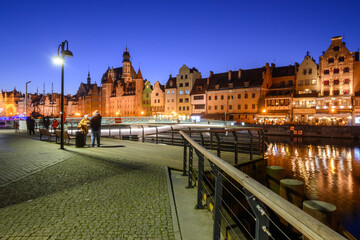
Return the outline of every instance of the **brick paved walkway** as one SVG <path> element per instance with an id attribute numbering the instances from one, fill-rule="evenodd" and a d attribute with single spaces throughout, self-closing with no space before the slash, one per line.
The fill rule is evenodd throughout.
<path id="1" fill-rule="evenodd" d="M 104 148 L 84 149 L 76 149 L 69 146 L 67 151 L 58 150 L 59 146 L 53 143 L 41 142 L 37 139 L 18 137 L 0 130 L 0 166 L 0 175 L 3 187 L 0 188 L 0 239 L 175 239 L 172 219 L 169 194 L 164 167 L 144 162 L 129 160 L 127 156 L 103 153 Z"/>

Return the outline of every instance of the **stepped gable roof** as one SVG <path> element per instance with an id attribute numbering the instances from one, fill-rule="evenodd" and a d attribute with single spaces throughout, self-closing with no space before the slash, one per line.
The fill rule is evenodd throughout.
<path id="1" fill-rule="evenodd" d="M 280 77 L 291 76 L 295 75 L 295 66 L 293 65 L 288 65 L 290 66 L 275 67 L 272 72 L 272 77 Z"/>
<path id="2" fill-rule="evenodd" d="M 205 94 L 206 87 L 207 83 L 207 78 L 203 78 L 201 79 L 196 79 L 194 83 L 193 87 L 190 94 L 192 95 L 195 94 Z"/>
<path id="3" fill-rule="evenodd" d="M 209 78 L 209 84 L 206 89 L 211 91 L 214 90 L 229 89 L 229 83 L 232 83 L 233 85 L 231 89 L 235 89 L 244 88 L 245 86 L 244 82 L 248 82 L 250 84 L 246 87 L 254 87 L 261 86 L 263 81 L 262 77 L 262 73 L 267 69 L 263 68 L 254 68 L 256 69 L 251 69 L 241 70 L 241 75 L 239 79 L 238 76 L 238 71 L 233 71 L 231 74 L 231 80 L 228 80 L 228 72 L 222 73 L 214 74 L 210 77 Z M 216 89 L 216 85 L 220 85 L 218 89 Z"/>
<path id="4" fill-rule="evenodd" d="M 161 89 L 164 93 L 165 89 L 165 86 L 159 83 L 160 90 Z"/>
<path id="5" fill-rule="evenodd" d="M 166 90 L 168 88 L 176 88 L 176 77 L 170 77 L 165 85 Z M 170 82 L 172 82 L 173 83 L 171 87 Z"/>

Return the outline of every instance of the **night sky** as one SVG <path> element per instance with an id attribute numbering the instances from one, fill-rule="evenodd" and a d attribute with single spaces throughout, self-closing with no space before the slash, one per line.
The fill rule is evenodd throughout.
<path id="1" fill-rule="evenodd" d="M 176 75 L 183 64 L 196 68 L 201 72 L 203 77 L 208 77 L 209 71 L 222 72 L 230 70 L 262 67 L 267 62 L 274 62 L 278 66 L 300 63 L 308 50 L 318 63 L 319 57 L 331 43 L 330 37 L 342 35 L 350 51 L 357 51 L 360 46 L 360 1 L 213 1 L 209 0 L 203 1 L 85 1 L 26 1 L 0 0 L 0 88 L 9 91 L 15 88 L 25 93 L 25 81 L 32 81 L 28 91 L 34 93 L 38 89 L 42 94 L 44 82 L 46 93 L 51 92 L 51 86 L 53 82 L 55 92 L 60 92 L 60 84 L 61 68 L 52 63 L 52 57 L 56 55 L 58 46 L 64 40 L 69 40 L 69 48 L 75 57 L 66 59 L 65 72 L 65 93 L 75 94 L 81 82 L 86 82 L 87 74 L 90 68 L 92 80 L 98 83 L 108 66 L 119 67 L 122 63 L 122 55 L 127 44 L 131 56 L 131 60 L 136 71 L 140 67 L 144 78 L 153 83 L 159 80 L 163 85 L 167 81 L 169 74 Z"/>

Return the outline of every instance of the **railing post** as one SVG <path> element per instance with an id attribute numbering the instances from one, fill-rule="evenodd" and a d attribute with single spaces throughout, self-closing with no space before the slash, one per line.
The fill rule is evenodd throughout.
<path id="1" fill-rule="evenodd" d="M 204 148 L 205 146 L 204 147 L 205 142 L 204 144 L 204 138 L 202 133 L 200 131 L 201 143 L 201 144 Z"/>
<path id="2" fill-rule="evenodd" d="M 156 144 L 158 144 L 158 128 L 159 127 L 155 126 L 156 132 Z"/>
<path id="3" fill-rule="evenodd" d="M 220 157 L 221 153 L 221 148 L 220 135 L 219 137 L 218 133 L 215 132 L 215 136 L 217 140 L 217 156 Z"/>
<path id="4" fill-rule="evenodd" d="M 195 207 L 197 209 L 202 209 L 205 207 L 202 205 L 203 191 L 203 183 L 204 165 L 204 158 L 203 154 L 202 154 L 196 150 L 195 149 L 198 159 L 198 181 L 197 198 L 197 203 Z"/>
<path id="5" fill-rule="evenodd" d="M 142 129 L 142 142 L 145 142 L 145 136 L 144 131 L 144 127 L 145 126 L 141 125 Z"/>
<path id="6" fill-rule="evenodd" d="M 215 196 L 214 211 L 213 209 L 214 215 L 213 235 L 213 240 L 220 240 L 221 228 L 221 217 L 222 197 L 222 174 L 217 166 L 212 163 L 210 163 L 212 169 L 216 178 L 215 179 Z"/>
<path id="7" fill-rule="evenodd" d="M 193 172 L 193 146 L 189 144 L 189 163 L 188 184 L 187 188 L 193 188 L 192 180 Z"/>
<path id="8" fill-rule="evenodd" d="M 247 201 L 256 217 L 255 240 L 268 240 L 271 234 L 269 231 L 269 220 L 267 216 L 268 214 L 266 208 L 267 207 L 250 192 L 246 189 L 244 187 L 244 191 L 246 196 Z"/>
<path id="9" fill-rule="evenodd" d="M 253 160 L 253 135 L 249 129 L 248 132 L 250 136 L 250 160 Z"/>
<path id="10" fill-rule="evenodd" d="M 186 176 L 187 176 L 186 170 L 187 168 L 187 142 L 185 138 L 183 137 L 184 144 L 184 148 L 183 163 L 183 174 L 181 175 Z"/>
<path id="11" fill-rule="evenodd" d="M 191 129 L 192 128 L 188 127 L 189 131 L 189 135 L 191 138 Z"/>
<path id="12" fill-rule="evenodd" d="M 131 131 L 131 125 L 129 125 L 129 134 L 130 136 L 132 132 Z"/>
<path id="13" fill-rule="evenodd" d="M 237 132 L 235 131 L 231 132 L 233 133 L 234 139 L 234 146 L 235 162 L 236 167 L 238 164 L 238 141 Z"/>
<path id="14" fill-rule="evenodd" d="M 174 145 L 174 130 L 172 126 L 171 126 L 172 140 L 172 145 Z"/>

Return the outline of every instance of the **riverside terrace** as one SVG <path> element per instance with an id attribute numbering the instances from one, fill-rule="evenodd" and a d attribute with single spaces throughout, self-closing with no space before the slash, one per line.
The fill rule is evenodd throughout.
<path id="1" fill-rule="evenodd" d="M 108 138 L 103 138 L 101 148 L 76 148 L 72 145 L 67 146 L 65 151 L 60 150 L 54 142 L 39 141 L 39 137 L 30 137 L 22 133 L 16 134 L 7 130 L 0 131 L 0 162 L 3 167 L 0 171 L 1 180 L 0 199 L 0 238 L 13 239 L 20 237 L 27 239 L 105 239 L 220 239 L 220 232 L 229 239 L 245 239 L 250 238 L 263 239 L 274 238 L 283 240 L 285 236 L 292 239 L 295 233 L 278 221 L 277 214 L 310 239 L 343 239 L 341 236 L 311 217 L 232 166 L 238 149 L 238 165 L 245 166 L 250 162 L 251 169 L 261 166 L 264 151 L 261 136 L 255 137 L 259 130 L 254 128 L 254 133 L 247 135 L 252 146 L 246 154 L 245 149 L 230 147 L 222 144 L 216 145 L 210 141 L 212 135 L 215 143 L 224 143 L 228 138 L 241 139 L 246 135 L 237 136 L 243 131 L 248 133 L 252 129 L 233 130 L 222 132 L 218 130 L 212 132 L 190 129 L 186 125 L 186 132 L 179 132 L 186 147 L 147 143 L 146 139 L 160 143 L 163 135 L 175 134 L 174 128 L 170 131 L 165 126 L 152 129 L 137 128 L 137 142 Z M 229 207 L 225 192 L 230 189 L 226 181 L 231 178 L 234 180 L 232 189 L 247 188 L 239 191 L 247 198 L 251 208 L 253 202 L 257 202 L 253 209 L 245 209 L 254 223 L 242 228 L 241 224 L 251 224 L 242 216 L 239 222 L 233 205 Z M 136 136 L 134 129 L 124 129 L 120 136 Z M 203 146 L 214 149 L 208 151 L 192 139 L 198 140 Z M 182 176 L 176 169 L 185 171 L 188 176 Z M 231 165 L 211 153 L 215 153 L 228 161 Z M 206 209 L 212 210 L 214 221 L 211 217 Z M 168 138 L 167 142 L 175 141 L 175 137 Z M 149 137 L 143 138 L 143 133 Z M 231 190 L 232 194 L 239 195 Z"/>

